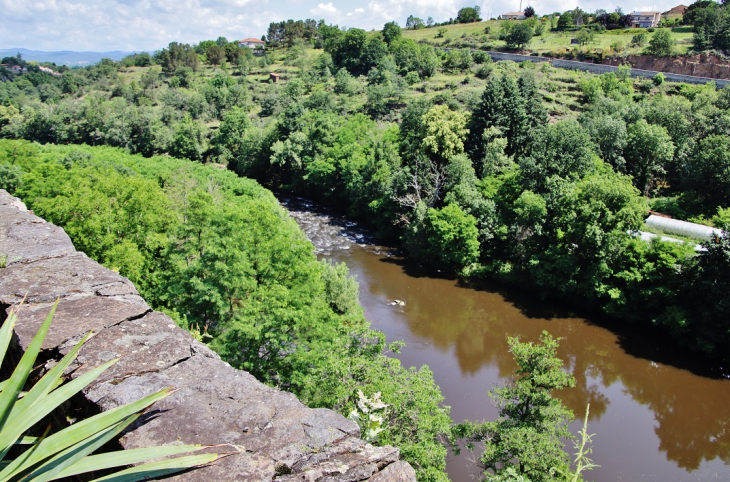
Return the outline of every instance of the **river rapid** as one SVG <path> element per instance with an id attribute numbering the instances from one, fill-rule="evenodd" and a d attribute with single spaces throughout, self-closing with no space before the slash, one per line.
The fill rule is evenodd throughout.
<path id="1" fill-rule="evenodd" d="M 608 330 L 607 323 L 571 316 L 567 308 L 511 290 L 504 291 L 468 283 L 425 270 L 399 257 L 394 250 L 376 245 L 368 232 L 301 199 L 282 199 L 282 203 L 316 247 L 317 255 L 345 263 L 360 282 L 360 301 L 373 328 L 384 332 L 389 342 L 401 340 L 407 344 L 398 357 L 405 366 L 429 365 L 456 422 L 497 419 L 497 411 L 487 394 L 494 385 L 507 383 L 515 367 L 507 345 L 507 336 L 519 336 L 523 341 L 536 340 L 544 329 L 562 339 L 559 354 L 576 379 L 576 387 L 556 393 L 574 413 L 577 420 L 569 428 L 576 435 L 580 429 L 587 402 L 591 406 L 588 431 L 594 434 L 592 459 L 601 466 L 585 474 L 585 480 L 599 482 L 630 481 L 730 481 L 730 379 L 716 371 L 704 370 L 701 363 L 686 357 L 683 350 L 655 333 L 630 329 Z M 467 481 L 479 478 L 478 453 L 465 451 L 459 456 L 449 455 L 447 470 L 453 481 Z M 394 300 L 403 300 L 404 306 L 392 304 Z"/>

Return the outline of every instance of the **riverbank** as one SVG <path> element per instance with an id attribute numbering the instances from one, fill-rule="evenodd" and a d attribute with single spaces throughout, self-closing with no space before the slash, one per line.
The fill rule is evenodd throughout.
<path id="1" fill-rule="evenodd" d="M 727 430 L 730 409 L 724 401 L 730 394 L 730 380 L 700 371 L 701 365 L 689 366 L 680 349 L 662 337 L 650 336 L 637 328 L 608 329 L 600 319 L 575 317 L 565 305 L 539 299 L 528 292 L 445 276 L 406 260 L 390 249 L 382 248 L 357 225 L 308 201 L 308 216 L 294 215 L 306 233 L 320 232 L 320 241 L 325 234 L 318 229 L 345 225 L 344 241 L 328 240 L 324 246 L 348 246 L 331 249 L 321 256 L 346 263 L 360 283 L 360 301 L 373 328 L 383 331 L 389 341 L 403 340 L 407 344 L 397 356 L 405 366 L 430 366 L 456 421 L 494 419 L 497 413 L 486 394 L 493 385 L 508 382 L 514 367 L 511 355 L 507 351 L 506 336 L 520 336 L 524 341 L 536 339 L 543 329 L 563 338 L 559 354 L 576 377 L 577 386 L 558 395 L 579 416 L 591 402 L 590 432 L 594 434 L 594 458 L 601 466 L 586 477 L 597 482 L 670 480 L 684 482 L 730 477 Z M 452 480 L 466 480 L 478 473 L 473 454 L 450 456 L 446 467 Z M 352 232 L 365 235 L 366 242 L 353 241 Z M 392 299 L 405 300 L 405 306 L 391 306 Z M 581 425 L 577 422 L 570 427 L 575 434 Z"/>

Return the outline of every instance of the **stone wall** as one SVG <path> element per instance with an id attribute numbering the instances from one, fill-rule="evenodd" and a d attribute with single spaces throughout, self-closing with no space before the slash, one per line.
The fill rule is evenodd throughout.
<path id="1" fill-rule="evenodd" d="M 507 60 L 517 62 L 521 62 L 528 61 L 538 63 L 545 62 L 549 62 L 549 58 L 537 56 L 531 56 L 515 54 L 500 52 L 489 51 L 487 52 L 490 56 L 495 62 L 503 60 Z"/>
<path id="2" fill-rule="evenodd" d="M 609 72 L 614 72 L 618 69 L 616 66 L 558 59 L 553 59 L 551 63 L 555 67 L 574 70 L 578 70 L 597 74 L 601 74 Z M 711 82 L 715 82 L 717 87 L 720 88 L 730 83 L 730 81 L 717 79 L 662 72 L 666 81 L 695 84 L 705 84 Z M 635 69 L 631 68 L 631 77 L 644 78 L 652 78 L 661 72 L 649 70 Z"/>
<path id="3" fill-rule="evenodd" d="M 167 315 L 152 310 L 140 296 L 132 283 L 115 272 L 105 268 L 76 250 L 64 231 L 29 212 L 21 202 L 0 189 L 0 256 L 7 256 L 7 266 L 0 269 L 0 321 L 4 320 L 8 310 L 26 298 L 18 319 L 14 348 L 16 356 L 25 349 L 56 299 L 60 300 L 53 324 L 42 348 L 47 367 L 64 355 L 90 330 L 98 334 L 82 348 L 71 378 L 114 358 L 121 359 L 83 392 L 88 411 L 107 410 L 136 400 L 166 387 L 175 387 L 178 391 L 154 405 L 145 420 L 127 431 L 119 441 L 125 449 L 179 443 L 226 444 L 215 451 L 234 453 L 209 466 L 178 475 L 175 480 L 196 481 L 248 480 L 253 481 L 415 481 L 415 472 L 409 464 L 399 460 L 399 450 L 390 446 L 375 447 L 360 440 L 359 428 L 355 423 L 328 409 L 309 409 L 293 395 L 264 385 L 246 372 L 233 368 L 175 324 Z"/>
<path id="4" fill-rule="evenodd" d="M 552 59 L 544 57 L 523 55 L 489 51 L 487 52 L 494 61 L 509 60 L 516 62 L 521 62 L 528 61 L 537 63 L 540 62 L 549 62 L 554 67 L 600 74 L 617 71 L 617 67 L 612 65 L 600 64 L 559 59 Z M 697 84 L 705 84 L 711 82 L 715 82 L 718 88 L 723 87 L 728 84 L 730 80 L 725 80 L 663 72 L 666 81 L 675 82 Z M 636 69 L 632 69 L 630 76 L 640 78 L 652 78 L 657 75 L 659 71 Z"/>
<path id="5" fill-rule="evenodd" d="M 726 57 L 708 52 L 698 54 L 669 57 L 657 57 L 649 55 L 632 55 L 624 57 L 611 57 L 604 59 L 604 63 L 612 65 L 628 64 L 633 68 L 645 70 L 666 72 L 690 76 L 717 79 L 730 79 L 730 62 Z"/>

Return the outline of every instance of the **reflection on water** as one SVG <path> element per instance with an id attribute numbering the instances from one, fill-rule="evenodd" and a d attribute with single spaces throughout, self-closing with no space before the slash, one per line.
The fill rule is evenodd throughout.
<path id="1" fill-rule="evenodd" d="M 506 336 L 518 336 L 524 340 L 536 340 L 543 329 L 562 339 L 559 354 L 576 378 L 576 388 L 561 391 L 557 394 L 580 419 L 587 403 L 591 404 L 589 431 L 595 434 L 593 459 L 602 466 L 587 475 L 586 479 L 604 482 L 620 480 L 635 481 L 685 481 L 730 480 L 730 381 L 722 377 L 701 376 L 680 366 L 688 366 L 680 348 L 667 348 L 668 342 L 648 333 L 626 332 L 620 335 L 582 319 L 560 315 L 542 302 L 525 297 L 507 300 L 501 293 L 467 286 L 457 280 L 431 277 L 371 247 L 356 245 L 362 238 L 352 237 L 346 248 L 330 242 L 332 258 L 347 264 L 361 283 L 361 301 L 373 328 L 384 331 L 389 341 L 404 340 L 408 344 L 399 356 L 405 365 L 429 365 L 450 406 L 455 421 L 493 419 L 498 415 L 487 394 L 491 386 L 508 381 L 515 367 L 507 347 Z M 448 468 L 452 480 L 467 480 L 478 473 L 474 463 L 475 456 L 467 453 L 449 459 Z M 405 307 L 388 305 L 392 299 L 406 300 Z M 308 229 L 317 231 L 316 222 L 310 219 Z M 577 421 L 571 427 L 573 434 L 580 429 Z M 332 226 L 332 219 L 323 223 Z"/>

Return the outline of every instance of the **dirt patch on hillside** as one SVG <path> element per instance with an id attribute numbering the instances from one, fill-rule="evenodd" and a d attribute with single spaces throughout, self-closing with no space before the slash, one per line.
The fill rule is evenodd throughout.
<path id="1" fill-rule="evenodd" d="M 625 57 L 620 57 L 608 58 L 603 61 L 604 64 L 613 65 L 629 64 L 633 68 L 673 73 L 678 74 L 712 78 L 717 79 L 730 79 L 730 60 L 715 54 L 699 54 L 690 56 L 670 57 L 659 58 L 647 55 L 637 55 Z"/>

